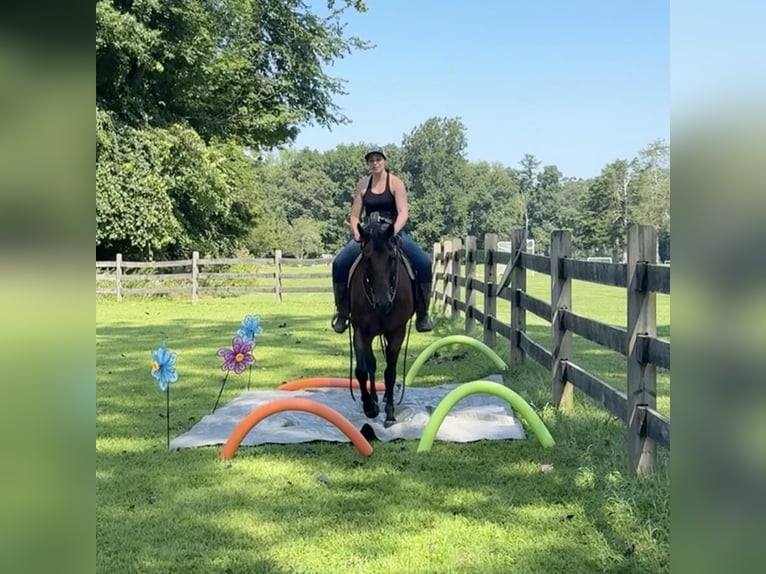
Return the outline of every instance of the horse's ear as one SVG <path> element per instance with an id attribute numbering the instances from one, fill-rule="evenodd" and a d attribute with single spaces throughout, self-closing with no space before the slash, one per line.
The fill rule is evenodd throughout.
<path id="1" fill-rule="evenodd" d="M 387 224 L 386 226 L 385 233 L 386 239 L 387 239 L 391 238 L 394 234 L 394 225 L 392 224 Z"/>

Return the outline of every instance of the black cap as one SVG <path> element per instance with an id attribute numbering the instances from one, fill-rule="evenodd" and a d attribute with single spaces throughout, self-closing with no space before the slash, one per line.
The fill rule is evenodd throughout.
<path id="1" fill-rule="evenodd" d="M 365 160 L 369 160 L 369 156 L 376 154 L 382 156 L 384 160 L 387 160 L 386 154 L 384 152 L 383 148 L 377 146 L 369 149 L 367 151 L 364 156 Z"/>

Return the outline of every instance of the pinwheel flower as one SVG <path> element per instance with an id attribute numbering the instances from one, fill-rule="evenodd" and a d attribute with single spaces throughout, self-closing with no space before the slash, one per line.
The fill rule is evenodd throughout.
<path id="1" fill-rule="evenodd" d="M 169 351 L 163 342 L 159 349 L 152 353 L 152 359 L 151 374 L 157 381 L 162 392 L 166 391 L 169 384 L 174 382 L 179 378 L 174 366 L 176 358 L 176 353 Z"/>
<path id="2" fill-rule="evenodd" d="M 251 365 L 256 361 L 252 352 L 255 345 L 254 340 L 245 341 L 241 336 L 235 336 L 232 340 L 232 348 L 222 348 L 218 350 L 217 354 L 225 359 L 220 370 L 224 371 L 233 371 L 237 374 L 242 373 L 247 366 Z"/>
<path id="3" fill-rule="evenodd" d="M 260 325 L 260 317 L 257 315 L 248 315 L 242 320 L 241 327 L 236 333 L 245 341 L 253 341 L 256 335 L 260 334 L 264 331 Z"/>

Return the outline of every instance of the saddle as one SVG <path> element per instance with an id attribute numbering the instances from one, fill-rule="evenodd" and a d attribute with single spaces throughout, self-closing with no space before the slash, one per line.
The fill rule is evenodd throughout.
<path id="1" fill-rule="evenodd" d="M 401 248 L 399 251 L 399 256 L 406 270 L 407 275 L 412 282 L 415 282 L 416 277 L 415 275 L 414 268 L 411 262 L 404 252 Z M 349 288 L 356 269 L 362 260 L 361 252 L 356 258 L 350 267 L 349 278 L 347 282 L 347 286 Z"/>
<path id="2" fill-rule="evenodd" d="M 412 282 L 415 282 L 416 277 L 412 264 L 409 259 L 400 247 L 398 251 L 399 256 L 404 265 L 408 276 Z M 373 212 L 368 216 L 368 221 L 372 220 L 375 221 L 381 221 L 389 225 L 393 225 L 393 221 L 389 218 L 383 216 L 378 212 Z M 350 287 L 351 280 L 357 267 L 362 259 L 361 252 L 356 258 L 352 264 L 349 271 L 349 278 L 347 281 L 347 287 Z"/>

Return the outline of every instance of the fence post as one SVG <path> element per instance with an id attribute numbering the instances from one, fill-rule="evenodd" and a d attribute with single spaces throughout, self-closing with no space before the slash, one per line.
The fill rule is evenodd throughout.
<path id="1" fill-rule="evenodd" d="M 476 237 L 468 235 L 465 239 L 465 248 L 466 252 L 465 263 L 465 276 L 466 280 L 465 289 L 465 332 L 468 334 L 473 332 L 475 321 L 473 317 L 473 309 L 475 305 L 475 295 L 474 288 L 472 283 L 476 276 Z"/>
<path id="2" fill-rule="evenodd" d="M 452 241 L 448 240 L 443 242 L 444 250 L 443 254 L 444 256 L 444 273 L 442 282 L 443 306 L 442 312 L 446 313 L 447 306 L 451 295 L 451 285 L 453 269 L 453 258 Z"/>
<path id="3" fill-rule="evenodd" d="M 116 298 L 118 302 L 122 301 L 122 287 L 121 283 L 122 277 L 122 254 L 117 252 L 116 257 L 115 282 L 116 286 Z"/>
<path id="4" fill-rule="evenodd" d="M 451 320 L 456 321 L 459 317 L 458 303 L 460 295 L 460 288 L 458 283 L 461 273 L 462 261 L 460 255 L 460 251 L 462 247 L 462 240 L 458 238 L 452 240 L 453 258 L 451 285 Z"/>
<path id="5" fill-rule="evenodd" d="M 431 308 L 434 308 L 438 299 L 437 279 L 439 264 L 443 252 L 441 243 L 434 243 L 432 253 L 432 287 L 430 296 L 431 300 Z"/>
<path id="6" fill-rule="evenodd" d="M 656 460 L 656 442 L 645 435 L 645 410 L 639 407 L 656 408 L 656 367 L 650 363 L 640 363 L 639 358 L 639 335 L 656 336 L 656 294 L 646 290 L 645 284 L 646 274 L 646 263 L 656 263 L 657 244 L 658 239 L 656 230 L 650 226 L 631 224 L 628 228 L 627 263 L 627 379 L 628 423 L 627 433 L 628 451 L 631 472 L 640 475 L 650 474 L 654 472 Z"/>
<path id="7" fill-rule="evenodd" d="M 487 233 L 484 239 L 485 260 L 484 267 L 484 281 L 486 290 L 484 300 L 483 342 L 491 348 L 494 348 L 496 341 L 496 334 L 494 330 L 493 322 L 496 316 L 496 309 L 497 301 L 495 291 L 496 276 L 497 274 L 495 253 L 497 248 L 497 235 L 493 233 Z"/>
<path id="8" fill-rule="evenodd" d="M 573 386 L 565 381 L 565 361 L 572 359 L 571 332 L 564 328 L 561 311 L 572 309 L 572 281 L 563 275 L 563 260 L 571 255 L 571 233 L 567 231 L 554 231 L 551 236 L 550 258 L 551 266 L 551 306 L 552 318 L 551 322 L 552 336 L 552 403 L 557 407 L 564 410 L 572 408 L 573 404 Z"/>
<path id="9" fill-rule="evenodd" d="M 282 301 L 282 296 L 281 271 L 282 253 L 280 249 L 276 249 L 274 256 L 275 271 L 274 275 L 275 279 L 275 293 L 277 301 L 280 302 Z"/>
<path id="10" fill-rule="evenodd" d="M 192 256 L 192 271 L 191 269 L 192 283 L 191 298 L 193 304 L 197 302 L 198 297 L 198 293 L 199 257 L 199 251 L 193 251 Z"/>
<path id="11" fill-rule="evenodd" d="M 526 332 L 526 311 L 520 307 L 520 293 L 526 291 L 526 272 L 521 260 L 521 253 L 526 251 L 526 235 L 525 230 L 514 230 L 511 235 L 512 245 L 511 264 L 515 264 L 511 271 L 510 280 L 511 298 L 511 341 L 510 350 L 512 365 L 517 366 L 522 365 L 524 361 L 524 353 L 520 344 L 520 333 Z"/>

